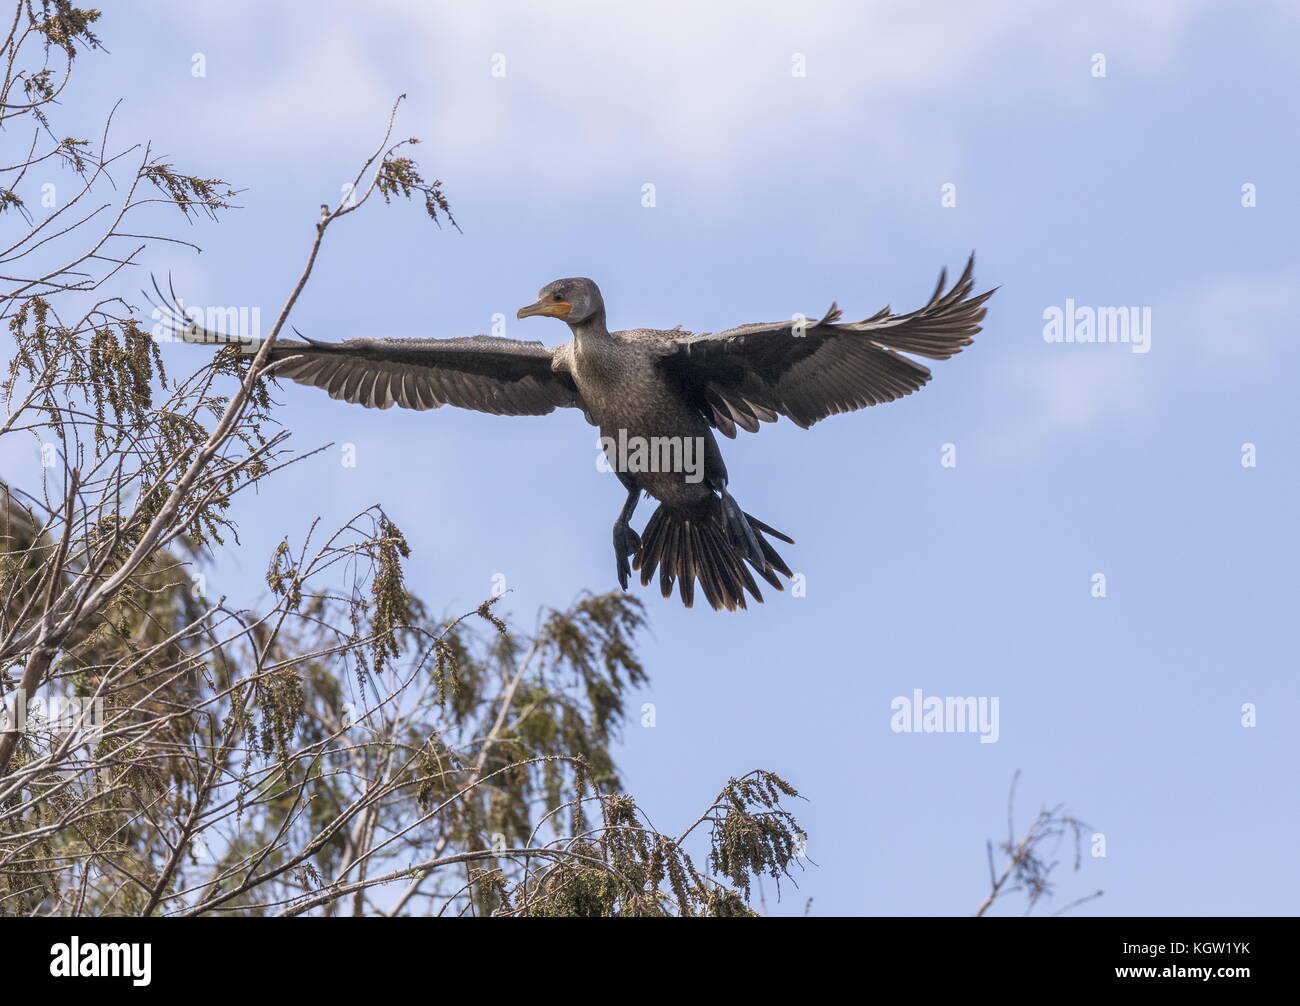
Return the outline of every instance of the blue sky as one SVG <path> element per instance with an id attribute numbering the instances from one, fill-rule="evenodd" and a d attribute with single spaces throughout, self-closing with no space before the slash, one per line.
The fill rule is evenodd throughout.
<path id="1" fill-rule="evenodd" d="M 375 145 L 393 97 L 407 93 L 397 132 L 421 137 L 425 173 L 442 180 L 464 234 L 432 228 L 413 208 L 372 206 L 335 227 L 293 321 L 313 337 L 474 335 L 505 313 L 510 337 L 564 341 L 560 323 L 513 317 L 552 278 L 586 274 L 602 285 L 612 326 L 712 330 L 840 305 L 851 318 L 920 305 L 943 265 L 956 270 L 975 248 L 979 287 L 999 285 L 981 336 L 914 397 L 800 430 L 786 421 L 722 445 L 742 505 L 798 540 L 785 554 L 808 588 L 737 615 L 684 609 L 645 590 L 653 631 L 643 641 L 657 726 L 629 722 L 620 754 L 629 788 L 667 832 L 692 819 L 726 778 L 759 766 L 780 771 L 809 798 L 799 809 L 814 862 L 770 912 L 828 914 L 969 914 L 987 890 L 984 839 L 1003 835 L 1008 783 L 1022 769 L 1019 820 L 1060 801 L 1106 836 L 1106 855 L 1063 877 L 1056 907 L 1103 887 L 1081 914 L 1293 914 L 1297 904 L 1296 448 L 1298 140 L 1287 102 L 1300 85 L 1295 8 L 1198 3 L 814 4 L 673 5 L 410 3 L 198 5 L 118 4 L 103 22 L 110 57 L 87 56 L 65 120 L 91 133 L 119 95 L 118 138 L 148 138 L 180 166 L 235 181 L 244 210 L 192 231 L 204 254 L 157 251 L 147 266 L 173 273 L 188 302 L 278 306 L 301 267 L 316 215 Z M 516 420 L 455 411 L 373 413 L 286 385 L 282 418 L 303 450 L 330 441 L 357 445 L 356 469 L 326 451 L 237 505 L 245 546 L 217 557 L 222 589 L 253 601 L 271 548 L 319 512 L 330 525 L 381 501 L 412 543 L 411 586 L 448 613 L 476 605 L 504 573 L 517 619 L 615 584 L 608 531 L 624 496 L 614 477 L 596 470 L 595 433 L 577 413 Z M 1042 312 L 1069 299 L 1080 305 L 1150 307 L 1151 348 L 1045 342 Z M 924 694 L 999 698 L 1000 739 L 890 731 L 891 699 Z M 1258 726 L 1241 726 L 1243 703 L 1256 705 Z M 1255 444 L 1258 465 L 1242 467 L 1242 444 Z M 957 467 L 941 466 L 943 444 L 955 444 Z"/>

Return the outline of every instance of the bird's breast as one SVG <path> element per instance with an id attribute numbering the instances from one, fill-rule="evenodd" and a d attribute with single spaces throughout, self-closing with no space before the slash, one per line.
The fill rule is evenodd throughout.
<path id="1" fill-rule="evenodd" d="M 603 430 L 626 430 L 630 434 L 644 436 L 686 432 L 695 425 L 690 410 L 657 366 L 653 355 L 634 346 L 613 342 L 609 344 L 574 347 L 573 378 L 594 419 Z"/>

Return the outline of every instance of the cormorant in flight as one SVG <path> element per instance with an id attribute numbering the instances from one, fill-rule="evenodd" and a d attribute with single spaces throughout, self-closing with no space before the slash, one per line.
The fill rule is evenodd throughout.
<path id="1" fill-rule="evenodd" d="M 803 318 L 744 326 L 717 333 L 640 329 L 609 332 L 601 292 L 590 278 L 559 279 L 542 288 L 536 303 L 520 309 L 517 317 L 548 316 L 567 322 L 574 338 L 558 347 L 488 336 L 439 340 L 355 338 L 339 343 L 277 339 L 269 354 L 272 375 L 325 389 L 333 397 L 372 408 L 433 409 L 445 404 L 501 415 L 542 415 L 561 407 L 579 408 L 601 432 L 607 455 L 629 495 L 612 531 L 618 578 L 624 589 L 634 568 L 647 586 L 657 570 L 665 598 L 676 585 L 687 608 L 692 605 L 696 580 L 714 609 L 745 608 L 745 592 L 763 600 L 749 567 L 779 590 L 791 571 L 767 539 L 794 540 L 743 512 L 728 490 L 728 475 L 712 431 L 734 439 L 737 427 L 752 432 L 783 414 L 803 429 L 830 415 L 891 401 L 923 387 L 931 371 L 904 353 L 944 360 L 973 342 L 993 290 L 973 296 L 973 255 L 957 283 L 945 291 L 946 270 L 925 307 L 897 316 L 887 307 L 861 322 L 844 323 L 835 304 L 818 322 Z M 640 536 L 628 524 L 642 491 L 661 502 Z M 182 338 L 194 342 L 236 341 L 185 321 Z"/>

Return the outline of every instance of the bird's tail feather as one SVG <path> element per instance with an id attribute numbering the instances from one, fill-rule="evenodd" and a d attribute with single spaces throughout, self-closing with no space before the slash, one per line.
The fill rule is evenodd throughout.
<path id="1" fill-rule="evenodd" d="M 692 607 L 697 580 L 713 609 L 746 609 L 745 591 L 760 603 L 763 599 L 749 567 L 779 591 L 783 589 L 778 573 L 790 578 L 793 574 L 785 562 L 763 535 L 770 535 L 792 545 L 794 540 L 749 515 L 744 514 L 767 562 L 761 567 L 746 556 L 745 546 L 734 543 L 728 532 L 720 500 L 715 499 L 713 506 L 703 516 L 672 509 L 662 503 L 647 523 L 641 538 L 641 547 L 632 568 L 640 570 L 642 585 L 649 585 L 658 570 L 662 596 L 670 597 L 676 584 L 685 607 Z"/>

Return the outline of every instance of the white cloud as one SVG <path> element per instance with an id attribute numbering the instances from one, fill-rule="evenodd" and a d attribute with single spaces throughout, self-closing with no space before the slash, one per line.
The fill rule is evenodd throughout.
<path id="1" fill-rule="evenodd" d="M 1226 373 L 1251 380 L 1271 366 L 1282 347 L 1283 340 L 1294 343 L 1297 320 L 1300 316 L 1300 291 L 1297 287 L 1295 266 L 1258 274 L 1233 274 L 1221 276 L 1189 296 L 1179 312 L 1178 328 L 1187 334 L 1194 361 L 1202 372 Z"/>
<path id="2" fill-rule="evenodd" d="M 1131 354 L 1126 346 L 1090 344 L 1044 344 L 1009 361 L 1000 369 L 1001 379 L 994 392 L 1001 405 L 989 413 L 996 417 L 983 443 L 991 463 L 1016 467 L 1037 458 L 1054 445 L 1124 429 L 1135 429 L 1147 422 L 1159 398 L 1160 374 L 1150 355 Z"/>
<path id="3" fill-rule="evenodd" d="M 1300 316 L 1300 294 L 1295 281 L 1296 270 L 1294 266 L 1255 274 L 1227 273 L 1153 304 L 1152 350 L 1147 354 L 1135 354 L 1122 344 L 1045 344 L 1021 351 L 1004 365 L 997 394 L 1007 407 L 991 414 L 1007 416 L 991 429 L 985 444 L 995 462 L 1014 465 L 1036 457 L 1056 443 L 1099 433 L 1138 428 L 1171 403 L 1185 401 L 1190 386 L 1210 394 L 1230 383 L 1249 387 L 1259 385 L 1261 377 L 1277 372 L 1278 361 L 1294 338 L 1295 319 Z"/>
<path id="4" fill-rule="evenodd" d="M 911 141 L 939 142 L 932 124 L 913 107 L 918 101 L 954 101 L 964 82 L 998 77 L 1009 63 L 1028 64 L 1046 92 L 1086 74 L 1088 56 L 1096 46 L 1138 68 L 1160 67 L 1176 50 L 1179 29 L 1198 5 L 1106 2 L 1072 8 L 1034 3 L 699 3 L 665 2 L 637 6 L 602 2 L 410 4 L 409 0 L 377 0 L 365 7 L 316 5 L 309 16 L 268 16 L 265 4 L 224 3 L 219 20 L 200 5 L 177 7 L 170 16 L 194 21 L 216 50 L 238 52 L 240 42 L 220 37 L 247 35 L 256 24 L 260 49 L 275 55 L 237 68 L 214 66 L 209 111 L 220 120 L 238 108 L 241 140 L 265 149 L 334 147 L 343 133 L 373 135 L 395 93 L 406 91 L 413 101 L 403 126 L 446 146 L 459 169 L 517 173 L 520 161 L 548 181 L 576 183 L 637 167 L 661 172 L 679 166 L 698 179 L 767 159 L 834 156 L 839 147 L 874 146 L 883 156 L 902 155 Z M 493 53 L 505 54 L 506 78 L 493 78 L 488 70 Z M 793 54 L 807 56 L 807 78 L 791 76 Z"/>

